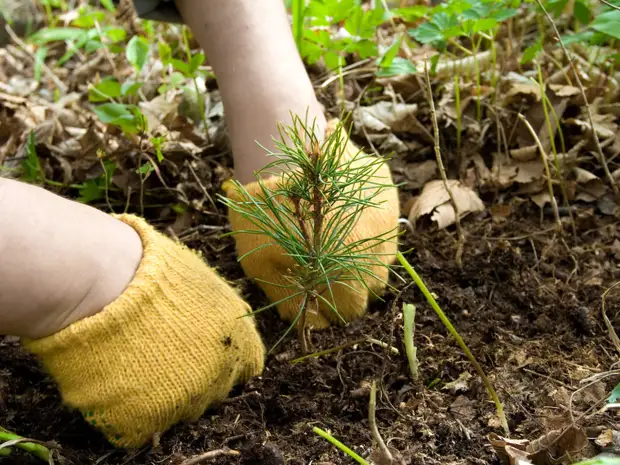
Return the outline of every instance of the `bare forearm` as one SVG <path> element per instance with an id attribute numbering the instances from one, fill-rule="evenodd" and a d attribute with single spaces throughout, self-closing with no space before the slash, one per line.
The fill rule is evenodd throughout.
<path id="1" fill-rule="evenodd" d="M 254 180 L 253 172 L 263 167 L 269 160 L 256 142 L 273 149 L 272 138 L 278 136 L 277 123 L 291 124 L 290 112 L 304 117 L 307 111 L 310 120 L 316 119 L 320 136 L 325 126 L 325 120 L 310 81 L 295 45 L 282 0 L 187 0 L 177 0 L 177 4 L 185 21 L 191 28 L 207 55 L 209 62 L 213 66 L 223 99 L 235 165 L 236 176 L 242 183 Z"/>
<path id="2" fill-rule="evenodd" d="M 130 227 L 106 214 L 95 209 L 60 197 L 37 187 L 5 179 L 0 179 L 0 334 L 11 334 L 30 337 L 41 337 L 58 330 L 76 320 L 76 311 L 82 317 L 94 314 L 117 297 L 130 281 L 140 260 L 142 250 L 139 237 Z"/>

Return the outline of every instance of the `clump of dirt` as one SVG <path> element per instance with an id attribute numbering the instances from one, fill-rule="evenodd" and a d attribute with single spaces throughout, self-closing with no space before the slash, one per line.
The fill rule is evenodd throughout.
<path id="1" fill-rule="evenodd" d="M 421 372 L 420 383 L 411 383 L 405 356 L 387 355 L 384 348 L 362 341 L 327 355 L 294 363 L 290 360 L 298 351 L 294 337 L 270 354 L 264 374 L 232 393 L 230 398 L 192 425 L 180 425 L 163 435 L 159 445 L 134 451 L 115 450 L 77 414 L 64 409 L 54 383 L 38 370 L 35 360 L 20 350 L 17 342 L 7 337 L 0 345 L 0 415 L 3 426 L 37 439 L 60 443 L 65 464 L 180 464 L 186 459 L 208 450 L 226 447 L 240 451 L 239 457 L 220 457 L 209 463 L 226 464 L 351 464 L 351 460 L 312 432 L 313 425 L 326 429 L 362 456 L 368 456 L 372 443 L 367 420 L 368 402 L 367 381 L 381 379 L 377 418 L 381 433 L 391 447 L 400 451 L 406 463 L 497 463 L 498 459 L 486 436 L 490 433 L 502 434 L 492 403 L 473 369 L 416 288 L 409 287 L 401 299 L 417 305 L 416 336 Z M 504 404 L 513 437 L 533 440 L 574 420 L 580 426 L 594 432 L 612 424 L 609 414 L 591 415 L 619 380 L 611 377 L 583 386 L 580 381 L 609 369 L 616 359 L 600 316 L 601 294 L 617 276 L 612 245 L 619 235 L 611 222 L 588 211 L 579 212 L 577 238 L 561 237 L 548 230 L 552 224 L 534 222 L 535 214 L 521 207 L 507 220 L 499 223 L 485 213 L 464 222 L 467 239 L 462 270 L 454 264 L 454 238 L 449 232 L 421 231 L 404 233 L 402 250 L 413 249 L 408 256 L 492 380 Z M 392 308 L 397 292 L 389 292 L 382 301 L 374 302 L 366 317 L 345 327 L 313 332 L 312 341 L 316 350 L 324 350 L 369 336 L 390 343 L 404 353 L 399 306 Z M 233 241 L 211 236 L 189 243 L 200 248 L 224 276 L 235 281 L 255 308 L 265 303 L 260 291 L 245 278 L 234 258 Z M 267 345 L 272 346 L 286 329 L 275 313 L 265 312 L 258 316 L 259 327 Z M 37 463 L 26 455 L 0 459 L 0 463 L 29 464 Z M 398 290 L 411 280 L 397 266 L 393 283 Z"/>

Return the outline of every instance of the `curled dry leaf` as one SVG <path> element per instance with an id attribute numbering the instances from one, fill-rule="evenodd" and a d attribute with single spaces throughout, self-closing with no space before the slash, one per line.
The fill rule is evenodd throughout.
<path id="1" fill-rule="evenodd" d="M 563 429 L 550 431 L 534 441 L 504 438 L 492 432 L 488 437 L 491 443 L 503 464 L 516 465 L 531 463 L 535 465 L 558 465 L 566 460 L 577 461 L 579 454 L 589 445 L 587 436 L 583 430 L 575 425 Z"/>
<path id="2" fill-rule="evenodd" d="M 409 213 L 409 219 L 414 225 L 417 220 L 426 215 L 431 215 L 431 220 L 437 223 L 439 229 L 442 229 L 455 223 L 456 218 L 454 210 L 450 200 L 450 196 L 448 192 L 445 188 L 442 180 L 435 180 L 426 184 L 421 193 L 414 202 Z M 451 191 L 455 201 L 461 219 L 470 213 L 484 211 L 484 204 L 477 194 L 470 188 L 464 185 L 459 180 L 448 180 L 448 187 Z"/>
<path id="3" fill-rule="evenodd" d="M 417 104 L 394 103 L 387 101 L 381 101 L 373 105 L 356 108 L 353 112 L 353 117 L 355 125 L 362 125 L 370 132 L 380 133 L 392 131 L 399 132 L 417 132 L 417 128 L 416 121 L 414 117 L 417 111 Z"/>

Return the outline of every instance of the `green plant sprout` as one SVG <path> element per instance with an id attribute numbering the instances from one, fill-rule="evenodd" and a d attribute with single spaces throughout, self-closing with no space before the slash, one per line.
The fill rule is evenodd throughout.
<path id="1" fill-rule="evenodd" d="M 313 427 L 313 432 L 320 436 L 328 441 L 361 465 L 371 465 L 370 463 L 357 454 L 352 450 L 327 432 L 317 427 Z"/>
<path id="2" fill-rule="evenodd" d="M 413 381 L 417 381 L 419 378 L 419 374 L 417 354 L 417 348 L 414 343 L 415 317 L 416 307 L 411 304 L 403 304 L 404 339 L 404 343 L 405 347 L 411 375 Z"/>
<path id="3" fill-rule="evenodd" d="M 49 463 L 53 463 L 50 449 L 41 443 L 18 435 L 0 426 L 0 457 L 10 455 L 12 451 L 12 448 L 18 448 L 23 450 L 45 462 Z"/>
<path id="4" fill-rule="evenodd" d="M 490 381 L 484 372 L 482 368 L 458 332 L 454 327 L 434 298 L 422 279 L 400 251 L 397 254 L 397 259 L 414 281 L 441 321 L 455 339 L 480 376 L 490 396 L 495 404 L 498 417 L 506 435 L 510 434 L 508 423 L 500 400 Z"/>
<path id="5" fill-rule="evenodd" d="M 321 144 L 315 135 L 314 126 L 307 125 L 294 115 L 292 127 L 279 126 L 281 140 L 274 140 L 279 153 L 265 149 L 274 160 L 256 174 L 259 192 L 252 196 L 239 181 L 230 182 L 235 195 L 220 196 L 221 201 L 231 210 L 250 222 L 257 229 L 235 231 L 229 234 L 260 234 L 268 237 L 271 241 L 238 258 L 240 262 L 263 247 L 277 245 L 292 259 L 295 265 L 288 276 L 289 285 L 276 284 L 290 290 L 290 296 L 256 311 L 262 311 L 294 298 L 301 298 L 299 310 L 292 324 L 276 344 L 280 343 L 293 327 L 297 328 L 300 346 L 303 353 L 308 354 L 306 331 L 307 312 L 318 312 L 320 303 L 329 308 L 344 324 L 345 320 L 338 312 L 333 292 L 334 286 L 344 286 L 357 291 L 352 281 L 370 292 L 364 278 L 379 279 L 373 271 L 372 265 L 386 266 L 371 248 L 396 238 L 397 228 L 381 235 L 345 243 L 344 239 L 349 237 L 364 209 L 380 207 L 376 196 L 394 185 L 377 183 L 374 177 L 383 164 L 383 159 L 369 156 L 360 151 L 352 157 L 345 156 L 346 141 L 342 140 L 342 124 Z M 272 170 L 282 174 L 280 180 L 270 187 L 263 181 L 263 175 L 276 175 Z M 288 139 L 292 142 L 288 144 L 280 141 Z"/>

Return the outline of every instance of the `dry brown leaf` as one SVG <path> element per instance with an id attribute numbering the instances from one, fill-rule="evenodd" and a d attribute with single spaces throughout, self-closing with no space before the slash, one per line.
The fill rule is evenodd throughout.
<path id="1" fill-rule="evenodd" d="M 582 450 L 588 445 L 588 439 L 584 431 L 580 428 L 576 426 L 570 426 L 561 430 L 553 430 L 528 444 L 527 450 L 533 463 L 537 465 L 555 465 L 562 462 L 565 459 L 575 459 L 575 455 Z"/>
<path id="2" fill-rule="evenodd" d="M 534 145 L 524 147 L 517 149 L 510 150 L 510 156 L 516 160 L 524 162 L 533 160 L 538 156 L 539 150 L 537 144 L 532 144 Z"/>
<path id="3" fill-rule="evenodd" d="M 387 132 L 391 130 L 397 132 L 417 132 L 417 126 L 413 117 L 417 111 L 417 104 L 394 103 L 387 101 L 381 101 L 373 105 L 356 108 L 353 112 L 353 118 L 356 125 L 362 125 L 371 132 Z"/>
<path id="4" fill-rule="evenodd" d="M 537 102 L 541 100 L 541 94 L 540 87 L 537 83 L 527 80 L 529 81 L 511 83 L 509 90 L 504 94 L 503 101 L 504 105 L 509 105 L 516 102 L 518 103 L 525 99 L 530 101 Z"/>
<path id="5" fill-rule="evenodd" d="M 581 94 L 580 88 L 569 85 L 559 84 L 549 84 L 549 88 L 559 97 L 572 97 Z"/>
<path id="6" fill-rule="evenodd" d="M 414 225 L 421 217 L 431 214 L 431 220 L 437 223 L 439 229 L 443 229 L 455 223 L 456 217 L 454 210 L 450 202 L 450 196 L 448 192 L 445 188 L 442 180 L 435 180 L 426 184 L 410 210 L 409 219 Z M 461 219 L 470 213 L 484 211 L 484 205 L 482 201 L 474 191 L 470 188 L 465 186 L 457 180 L 448 180 L 448 187 L 451 191 L 455 200 Z"/>
<path id="7" fill-rule="evenodd" d="M 535 194 L 530 197 L 533 202 L 540 208 L 543 208 L 547 203 L 551 204 L 551 197 L 548 191 L 545 191 Z"/>
<path id="8" fill-rule="evenodd" d="M 447 390 L 455 394 L 461 391 L 465 392 L 470 389 L 469 385 L 469 381 L 472 379 L 472 375 L 468 372 L 462 372 L 456 380 L 446 383 L 442 388 L 442 390 Z"/>
<path id="9" fill-rule="evenodd" d="M 438 173 L 437 164 L 436 160 L 427 160 L 420 163 L 410 163 L 405 166 L 404 171 L 406 179 L 406 185 L 408 189 L 420 189 L 429 181 L 436 177 Z"/>

